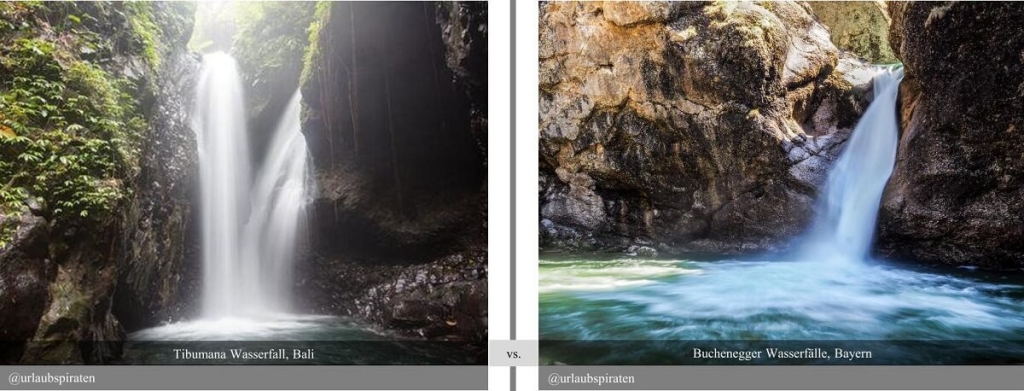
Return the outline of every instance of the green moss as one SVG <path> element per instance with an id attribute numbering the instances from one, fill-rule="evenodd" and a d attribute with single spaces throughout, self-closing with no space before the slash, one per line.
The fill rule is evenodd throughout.
<path id="1" fill-rule="evenodd" d="M 10 244 L 11 239 L 16 233 L 18 225 L 18 220 L 14 217 L 22 213 L 20 210 L 12 209 L 8 209 L 1 205 L 0 206 L 0 216 L 11 216 L 11 218 L 0 218 L 0 250 L 7 251 L 6 247 Z"/>
<path id="2" fill-rule="evenodd" d="M 331 1 L 322 1 L 317 3 L 314 18 L 308 29 L 308 44 L 304 54 L 303 67 L 300 78 L 300 85 L 305 85 L 315 70 L 316 65 L 320 60 L 319 44 L 321 31 L 330 19 Z"/>
<path id="3" fill-rule="evenodd" d="M 150 66 L 155 69 L 159 68 L 160 64 L 160 58 L 157 43 L 157 37 L 160 33 L 160 29 L 153 20 L 153 16 L 152 3 L 146 2 L 126 2 L 125 7 L 132 29 L 132 31 L 138 43 L 141 47 L 143 54 Z"/>

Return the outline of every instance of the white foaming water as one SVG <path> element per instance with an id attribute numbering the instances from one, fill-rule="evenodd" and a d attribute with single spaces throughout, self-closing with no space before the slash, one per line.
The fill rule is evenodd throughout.
<path id="1" fill-rule="evenodd" d="M 855 128 L 838 160 L 830 170 L 820 211 L 804 248 L 804 256 L 813 261 L 832 259 L 847 261 L 861 261 L 869 255 L 882 193 L 894 167 L 898 137 L 898 126 L 896 114 L 898 87 L 903 77 L 903 67 L 889 67 L 881 69 L 874 79 L 874 99 Z"/>
<path id="2" fill-rule="evenodd" d="M 539 289 L 541 293 L 547 293 L 563 291 L 597 291 L 628 287 L 634 287 L 655 284 L 667 277 L 685 274 L 695 274 L 701 271 L 680 267 L 681 261 L 628 259 L 617 259 L 598 263 L 590 261 L 558 262 L 540 261 L 540 266 L 545 272 L 540 274 L 540 280 Z"/>
<path id="3" fill-rule="evenodd" d="M 245 317 L 223 317 L 212 319 L 204 319 L 188 322 L 180 322 L 140 331 L 132 334 L 131 339 L 146 341 L 201 341 L 205 340 L 224 341 L 236 341 L 285 340 L 288 334 L 298 334 L 322 327 L 322 323 L 330 321 L 333 317 L 326 316 L 275 314 L 265 314 L 258 319 Z"/>
<path id="4" fill-rule="evenodd" d="M 543 339 L 598 340 L 978 340 L 1018 339 L 1024 332 L 1024 302 L 1019 298 L 1024 288 L 1018 281 L 1002 283 L 903 269 L 886 265 L 865 262 L 853 267 L 816 267 L 811 263 L 776 259 L 769 261 L 730 261 L 678 262 L 676 267 L 689 269 L 673 276 L 663 272 L 649 284 L 630 285 L 630 276 L 614 277 L 617 273 L 596 277 L 597 270 L 582 272 L 567 261 L 552 262 L 541 273 L 541 335 Z M 597 268 L 604 262 L 588 261 Z M 608 283 L 609 278 L 619 278 L 618 283 Z M 544 275 L 559 276 L 545 280 Z"/>
<path id="5" fill-rule="evenodd" d="M 248 161 L 249 149 L 245 124 L 242 89 L 236 63 L 228 54 L 215 53 L 204 56 L 198 93 L 194 129 L 198 142 L 200 160 L 203 264 L 204 268 L 203 315 L 206 319 L 252 317 L 267 318 L 270 313 L 288 311 L 296 237 L 306 201 L 307 177 L 307 147 L 299 126 L 300 95 L 296 92 L 275 131 L 267 158 L 259 171 L 253 173 Z"/>

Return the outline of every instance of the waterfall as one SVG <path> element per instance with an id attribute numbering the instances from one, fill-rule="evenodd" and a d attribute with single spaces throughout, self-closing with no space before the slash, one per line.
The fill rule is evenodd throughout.
<path id="1" fill-rule="evenodd" d="M 882 193 L 894 167 L 898 134 L 898 123 L 896 114 L 898 87 L 903 77 L 903 67 L 882 67 L 873 79 L 874 98 L 855 128 L 838 160 L 830 171 L 821 203 L 821 208 L 805 246 L 806 253 L 816 256 L 823 254 L 835 255 L 831 259 L 861 260 L 869 256 Z"/>
<path id="2" fill-rule="evenodd" d="M 194 130 L 196 134 L 200 164 L 200 201 L 204 281 L 203 288 L 203 304 L 206 315 L 230 313 L 247 295 L 238 289 L 240 276 L 236 271 L 244 267 L 240 255 L 240 232 L 249 207 L 243 198 L 249 193 L 249 150 L 245 124 L 242 87 L 234 59 L 223 53 L 205 55 L 197 92 Z"/>
<path id="3" fill-rule="evenodd" d="M 287 311 L 296 234 L 305 204 L 307 151 L 305 140 L 299 128 L 299 93 L 295 94 L 274 133 L 268 155 L 259 169 L 254 172 L 248 160 L 249 150 L 245 120 L 241 80 L 234 59 L 223 53 L 205 54 L 198 88 L 193 129 L 196 135 L 200 161 L 200 198 L 203 270 L 203 315 L 208 318 L 266 315 L 271 312 Z"/>
<path id="4" fill-rule="evenodd" d="M 251 273 L 248 283 L 257 285 L 251 288 L 264 293 L 264 302 L 270 305 L 270 309 L 281 311 L 288 310 L 292 269 L 296 247 L 297 233 L 307 200 L 307 145 L 300 128 L 300 111 L 301 95 L 297 91 L 292 97 L 273 135 L 266 160 L 256 178 L 252 190 L 252 214 L 245 228 L 243 240 L 243 257 L 258 261 L 258 266 L 244 271 Z"/>

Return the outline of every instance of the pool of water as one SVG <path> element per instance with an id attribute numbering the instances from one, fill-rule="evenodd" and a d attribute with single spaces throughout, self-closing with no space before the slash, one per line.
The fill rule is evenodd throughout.
<path id="1" fill-rule="evenodd" d="M 859 261 L 838 259 L 792 260 L 783 255 L 770 258 L 701 260 L 671 259 L 646 259 L 601 255 L 545 256 L 540 262 L 540 335 L 542 340 L 617 341 L 618 348 L 596 349 L 612 355 L 623 347 L 635 346 L 639 351 L 653 344 L 634 341 L 866 341 L 878 348 L 880 341 L 984 341 L 986 358 L 996 354 L 1002 362 L 1024 359 L 1024 276 L 1018 273 L 998 273 L 964 269 L 927 268 L 874 261 Z M 897 352 L 877 357 L 865 364 L 944 363 L 939 351 L 918 351 L 905 345 Z M 593 356 L 594 349 L 545 349 L 542 344 L 542 356 L 549 361 L 580 363 L 616 363 L 614 358 Z M 683 358 L 651 354 L 652 359 L 677 362 Z"/>
<path id="2" fill-rule="evenodd" d="M 348 365 L 467 365 L 485 364 L 485 345 L 454 341 L 426 341 L 399 337 L 346 317 L 284 314 L 269 314 L 258 317 L 205 319 L 172 323 L 131 333 L 124 347 L 123 364 L 169 364 L 173 365 L 222 364 L 275 365 L 286 364 L 304 365 L 315 364 Z M 182 353 L 183 348 L 192 353 L 224 352 L 225 358 L 191 358 Z M 254 353 L 269 353 L 259 358 L 237 358 L 232 352 L 241 350 Z"/>
<path id="3" fill-rule="evenodd" d="M 370 340 L 385 340 L 385 335 L 374 331 L 370 328 L 347 318 L 329 316 L 278 314 L 269 314 L 258 318 L 228 317 L 171 323 L 156 327 L 135 332 L 129 335 L 129 340 L 138 341 L 293 341 Z"/>

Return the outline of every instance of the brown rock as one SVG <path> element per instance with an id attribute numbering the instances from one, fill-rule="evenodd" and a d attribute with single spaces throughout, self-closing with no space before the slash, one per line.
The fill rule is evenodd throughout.
<path id="1" fill-rule="evenodd" d="M 842 54 L 831 44 L 826 28 L 815 20 L 807 7 L 798 3 L 716 3 L 666 2 L 622 3 L 610 2 L 554 2 L 542 4 L 540 26 L 541 240 L 545 248 L 626 248 L 631 243 L 644 244 L 652 240 L 677 250 L 735 252 L 779 248 L 804 227 L 826 170 L 863 108 L 863 96 L 871 80 L 864 63 Z"/>
<path id="2" fill-rule="evenodd" d="M 850 51 L 863 58 L 873 63 L 882 63 L 886 64 L 898 62 L 889 42 L 889 28 L 891 21 L 887 6 L 884 1 L 817 1 L 809 3 L 818 19 L 829 28 L 832 42 L 839 48 Z"/>

